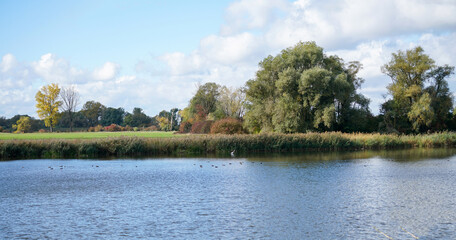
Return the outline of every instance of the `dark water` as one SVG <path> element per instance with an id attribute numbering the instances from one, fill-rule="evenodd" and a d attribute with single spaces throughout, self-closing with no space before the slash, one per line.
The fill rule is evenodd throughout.
<path id="1" fill-rule="evenodd" d="M 210 159 L 206 158 L 173 159 L 111 160 L 28 160 L 0 162 L 0 238 L 59 239 L 112 239 L 151 238 L 174 239 L 388 239 L 384 234 L 394 239 L 414 239 L 411 234 L 423 239 L 456 239 L 456 150 L 410 150 L 406 151 L 284 155 L 254 156 L 244 158 Z"/>

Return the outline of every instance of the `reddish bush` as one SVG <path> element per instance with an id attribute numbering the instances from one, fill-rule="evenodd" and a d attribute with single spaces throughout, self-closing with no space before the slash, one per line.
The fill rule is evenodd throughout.
<path id="1" fill-rule="evenodd" d="M 193 124 L 191 129 L 191 133 L 198 134 L 205 134 L 210 133 L 211 125 L 212 125 L 214 121 L 198 121 Z"/>
<path id="2" fill-rule="evenodd" d="M 48 132 L 44 129 L 39 129 L 38 133 L 39 132 L 40 133 L 44 133 Z"/>
<path id="3" fill-rule="evenodd" d="M 131 126 L 127 125 L 124 127 L 122 127 L 122 131 L 133 131 L 133 128 Z"/>
<path id="4" fill-rule="evenodd" d="M 155 125 L 148 127 L 143 130 L 147 131 L 158 131 L 158 130 L 157 126 L 153 126 Z"/>
<path id="5" fill-rule="evenodd" d="M 107 131 L 114 132 L 121 131 L 121 127 L 119 125 L 115 124 L 112 124 L 109 126 L 104 127 L 104 130 Z"/>
<path id="6" fill-rule="evenodd" d="M 192 129 L 192 124 L 189 122 L 182 122 L 180 125 L 179 129 L 179 133 L 190 133 Z"/>
<path id="7" fill-rule="evenodd" d="M 211 134 L 240 134 L 245 133 L 241 121 L 233 118 L 227 118 L 216 121 L 212 126 L 211 129 Z"/>

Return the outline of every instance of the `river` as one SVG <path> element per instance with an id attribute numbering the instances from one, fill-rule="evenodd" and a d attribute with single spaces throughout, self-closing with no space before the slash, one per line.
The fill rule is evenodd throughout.
<path id="1" fill-rule="evenodd" d="M 230 158 L 156 158 L 152 159 L 76 160 L 21 160 L 0 162 L 0 239 L 25 239 L 125 239 L 138 238 L 171 239 L 389 239 L 415 239 L 456 239 L 456 149 L 414 149 L 410 150 L 371 152 L 278 154 L 268 154 Z"/>

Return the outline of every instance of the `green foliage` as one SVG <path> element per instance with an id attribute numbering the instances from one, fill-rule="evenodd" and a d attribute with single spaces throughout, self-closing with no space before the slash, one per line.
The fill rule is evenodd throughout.
<path id="1" fill-rule="evenodd" d="M 170 125 L 168 118 L 164 117 L 157 117 L 157 120 L 159 124 L 161 130 L 166 131 L 170 130 L 169 129 L 169 125 Z"/>
<path id="2" fill-rule="evenodd" d="M 128 113 L 126 115 L 124 121 L 125 124 L 134 127 L 145 127 L 151 124 L 152 120 L 150 117 L 145 114 L 141 108 L 134 108 L 132 114 Z"/>
<path id="3" fill-rule="evenodd" d="M 104 109 L 103 110 L 101 114 L 100 121 L 100 122 L 102 125 L 107 126 L 113 124 L 120 125 L 123 123 L 123 119 L 126 113 L 124 109 L 122 108 L 115 108 L 109 107 Z"/>
<path id="4" fill-rule="evenodd" d="M 216 110 L 217 103 L 217 99 L 219 95 L 219 90 L 220 86 L 215 83 L 210 82 L 203 85 L 200 85 L 194 97 L 190 101 L 189 109 L 192 114 L 199 116 L 199 120 L 203 120 L 212 112 Z"/>
<path id="5" fill-rule="evenodd" d="M 424 53 L 424 51 L 420 46 L 405 52 L 401 51 L 392 54 L 392 59 L 382 67 L 382 71 L 390 77 L 393 82 L 387 87 L 389 94 L 394 98 L 382 105 L 381 111 L 384 116 L 384 124 L 389 128 L 396 129 L 401 132 L 408 132 L 412 129 L 418 132 L 428 130 L 440 130 L 445 129 L 447 120 L 452 106 L 453 99 L 448 87 L 448 83 L 445 79 L 454 73 L 454 68 L 447 65 L 443 66 L 436 66 L 434 60 Z M 430 85 L 425 88 L 426 84 Z"/>
<path id="6" fill-rule="evenodd" d="M 87 101 L 83 106 L 81 110 L 82 113 L 86 118 L 88 120 L 89 126 L 94 126 L 98 125 L 101 118 L 103 112 L 106 108 L 104 105 L 98 102 L 92 101 Z"/>
<path id="7" fill-rule="evenodd" d="M 410 121 L 411 121 L 413 125 L 413 129 L 419 133 L 420 127 L 425 126 L 429 127 L 431 124 L 434 118 L 434 111 L 432 107 L 431 106 L 431 99 L 429 94 L 428 93 L 424 93 L 417 102 L 414 102 L 409 112 L 408 113 L 408 117 Z"/>
<path id="8" fill-rule="evenodd" d="M 117 137 L 124 136 L 133 137 L 156 138 L 162 138 L 181 137 L 182 135 L 177 134 L 173 134 L 173 132 L 146 132 L 142 131 L 132 132 L 133 128 L 125 127 L 124 130 L 129 132 L 109 132 L 105 131 L 95 132 L 71 132 L 51 133 L 47 132 L 41 133 L 32 133 L 16 134 L 12 134 L 8 133 L 0 134 L 0 140 L 28 140 L 51 139 L 96 139 Z"/>
<path id="9" fill-rule="evenodd" d="M 360 87 L 363 80 L 356 76 L 361 66 L 358 62 L 352 62 L 344 65 L 344 61 L 336 56 L 327 56 L 323 53 L 323 49 L 312 42 L 300 43 L 291 48 L 285 49 L 276 57 L 269 56 L 262 61 L 254 79 L 247 82 L 247 99 L 249 103 L 245 119 L 245 126 L 252 132 L 275 132 L 286 133 L 305 132 L 311 130 L 325 131 L 330 130 L 348 130 L 344 126 L 355 120 L 349 117 L 357 105 L 363 110 L 359 111 L 359 115 L 370 115 L 368 108 L 369 101 L 361 95 L 356 93 L 356 89 Z"/>
<path id="10" fill-rule="evenodd" d="M 62 139 L 40 140 L 26 140 L 0 141 L 0 159 L 52 158 L 114 157 L 176 155 L 201 154 L 229 154 L 230 151 L 235 150 L 240 153 L 255 152 L 272 152 L 321 150 L 345 150 L 368 149 L 415 148 L 444 147 L 456 147 L 456 133 L 445 132 L 426 135 L 408 135 L 354 134 L 346 134 L 338 132 L 327 132 L 325 133 L 288 134 L 222 135 L 195 135 L 177 138 L 153 138 L 125 137 L 85 140 L 68 140 Z"/>
<path id="11" fill-rule="evenodd" d="M 161 111 L 155 118 L 161 130 L 165 131 L 169 131 L 178 130 L 180 118 L 181 118 L 179 109 L 175 108 L 174 108 L 169 111 L 169 112 L 165 110 Z"/>
<path id="12" fill-rule="evenodd" d="M 231 118 L 227 118 L 216 121 L 212 124 L 210 133 L 213 134 L 242 134 L 246 132 L 243 129 L 243 125 L 241 121 L 237 119 Z"/>
<path id="13" fill-rule="evenodd" d="M 16 133 L 22 133 L 29 132 L 31 128 L 31 124 L 30 117 L 21 116 L 19 120 L 18 120 L 16 124 L 12 125 L 12 128 L 17 130 L 14 132 Z"/>

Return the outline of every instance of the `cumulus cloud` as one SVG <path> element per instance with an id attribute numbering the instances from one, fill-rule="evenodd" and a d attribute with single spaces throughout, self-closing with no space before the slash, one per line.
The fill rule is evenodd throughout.
<path id="1" fill-rule="evenodd" d="M 284 0 L 241 0 L 233 3 L 226 9 L 226 13 L 225 17 L 227 24 L 221 25 L 221 35 L 231 35 L 242 31 L 256 29 L 261 29 L 267 26 L 271 22 L 278 17 L 285 11 L 289 8 L 288 2 Z"/>
<path id="2" fill-rule="evenodd" d="M 99 80 L 103 81 L 113 79 L 118 73 L 120 65 L 110 62 L 106 62 L 102 67 L 98 68 L 93 71 L 92 75 L 95 80 Z"/>

